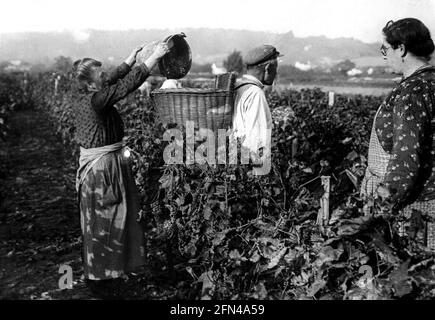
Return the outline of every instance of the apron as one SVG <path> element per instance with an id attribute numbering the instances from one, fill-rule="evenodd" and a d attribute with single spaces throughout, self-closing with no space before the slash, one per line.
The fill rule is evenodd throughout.
<path id="1" fill-rule="evenodd" d="M 97 162 L 104 156 L 111 152 L 115 152 L 123 148 L 123 142 L 119 142 L 117 143 L 97 148 L 91 148 L 87 149 L 80 147 L 79 169 L 77 170 L 76 183 L 76 190 L 79 194 L 80 185 L 81 186 L 88 173 Z"/>
<path id="2" fill-rule="evenodd" d="M 391 155 L 385 151 L 380 142 L 376 133 L 375 127 L 376 119 L 382 107 L 382 104 L 376 114 L 373 123 L 369 145 L 368 160 L 368 166 L 361 185 L 360 195 L 364 198 L 371 197 L 378 198 L 377 189 L 380 184 L 385 178 L 389 161 L 390 161 Z M 435 200 L 430 200 L 432 201 L 415 202 L 407 206 L 398 213 L 404 218 L 405 222 L 399 222 L 399 236 L 407 236 L 407 230 L 410 226 L 410 220 L 413 210 L 418 210 L 433 217 L 435 216 Z M 435 251 L 435 223 L 430 222 L 426 223 L 424 234 L 422 240 L 429 250 Z"/>
<path id="3" fill-rule="evenodd" d="M 364 198 L 370 196 L 376 198 L 378 197 L 377 192 L 377 188 L 384 178 L 387 172 L 387 168 L 391 157 L 391 155 L 385 151 L 380 142 L 377 135 L 375 127 L 376 120 L 379 113 L 382 107 L 382 104 L 378 109 L 374 118 L 371 133 L 368 156 L 368 165 L 367 169 L 361 185 L 361 194 Z"/>
<path id="4" fill-rule="evenodd" d="M 121 142 L 97 148 L 81 149 L 79 168 L 77 174 L 76 186 L 79 200 L 81 226 L 83 237 L 83 251 L 84 273 L 85 278 L 92 280 L 99 280 L 117 278 L 135 270 L 145 263 L 144 242 L 144 233 L 138 221 L 140 206 L 138 193 L 128 156 L 124 156 L 124 145 Z"/>

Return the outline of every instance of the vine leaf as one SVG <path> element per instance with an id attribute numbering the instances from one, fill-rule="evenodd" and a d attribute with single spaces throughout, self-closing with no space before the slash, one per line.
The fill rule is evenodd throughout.
<path id="1" fill-rule="evenodd" d="M 392 282 L 392 283 L 396 296 L 401 297 L 402 297 L 412 292 L 412 286 L 409 282 L 410 278 L 408 274 L 408 268 L 410 261 L 411 260 L 408 260 L 400 265 L 397 269 L 390 274 L 389 278 Z"/>
<path id="2" fill-rule="evenodd" d="M 278 264 L 282 258 L 286 253 L 288 249 L 289 248 L 282 248 L 282 249 L 276 252 L 272 257 L 269 262 L 267 266 L 267 269 L 271 269 L 278 265 Z"/>
<path id="3" fill-rule="evenodd" d="M 307 294 L 309 295 L 307 296 L 315 296 L 315 294 L 325 287 L 327 282 L 325 280 L 321 279 L 320 280 L 316 280 L 311 286 L 308 290 Z"/>
<path id="4" fill-rule="evenodd" d="M 209 271 L 202 273 L 198 279 L 198 282 L 202 282 L 201 299 L 202 300 L 210 300 L 213 298 L 213 294 L 215 287 L 215 285 L 213 277 L 213 272 L 214 271 L 210 270 Z"/>

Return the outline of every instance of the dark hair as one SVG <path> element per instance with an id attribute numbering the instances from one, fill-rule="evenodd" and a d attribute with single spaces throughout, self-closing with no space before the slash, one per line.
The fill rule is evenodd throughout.
<path id="1" fill-rule="evenodd" d="M 390 20 L 385 26 L 382 31 L 386 38 L 386 41 L 395 49 L 401 44 L 405 45 L 405 50 L 410 52 L 416 56 L 429 60 L 431 55 L 434 51 L 435 47 L 429 30 L 420 20 L 413 18 L 406 18 L 394 22 Z"/>
<path id="2" fill-rule="evenodd" d="M 78 60 L 74 62 L 73 67 L 73 71 L 75 76 L 77 80 L 82 81 L 87 81 L 90 79 L 92 66 L 93 67 L 101 67 L 102 63 L 99 61 L 92 58 L 83 58 L 85 59 Z"/>

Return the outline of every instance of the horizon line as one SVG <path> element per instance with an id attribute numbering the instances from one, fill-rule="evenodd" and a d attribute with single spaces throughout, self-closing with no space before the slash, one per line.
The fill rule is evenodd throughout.
<path id="1" fill-rule="evenodd" d="M 203 29 L 216 30 L 235 31 L 239 31 L 259 33 L 267 33 L 281 35 L 292 33 L 295 38 L 301 38 L 322 37 L 330 40 L 347 39 L 351 39 L 355 40 L 360 41 L 366 44 L 375 44 L 380 42 L 378 41 L 372 41 L 368 42 L 359 38 L 353 36 L 349 36 L 331 37 L 324 35 L 317 35 L 299 36 L 295 35 L 294 31 L 292 30 L 280 32 L 280 31 L 259 30 L 241 29 L 236 28 L 214 27 L 188 27 L 184 28 L 137 28 L 115 29 L 108 29 L 86 28 L 76 29 L 70 28 L 56 29 L 41 31 L 42 30 L 36 31 L 5 31 L 7 32 L 0 31 L 0 35 L 34 34 L 61 33 L 88 32 L 117 32 L 140 31 L 166 31 L 164 30 L 172 31 L 183 32 L 183 30 L 198 30 Z"/>

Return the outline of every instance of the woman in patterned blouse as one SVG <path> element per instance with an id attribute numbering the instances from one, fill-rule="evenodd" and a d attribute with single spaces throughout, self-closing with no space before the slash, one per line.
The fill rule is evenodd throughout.
<path id="1" fill-rule="evenodd" d="M 370 142 L 368 160 L 368 167 L 362 185 L 362 195 L 387 198 L 394 204 L 394 209 L 409 215 L 413 208 L 425 213 L 435 216 L 435 138 L 434 134 L 435 124 L 435 68 L 429 64 L 430 58 L 434 51 L 434 45 L 429 30 L 421 21 L 411 18 L 406 18 L 395 22 L 391 21 L 383 28 L 384 41 L 381 47 L 381 52 L 388 65 L 394 72 L 402 75 L 402 79 L 380 106 L 374 120 Z M 429 224 L 432 229 L 434 224 Z M 435 229 L 431 232 L 435 234 Z"/>
<path id="2" fill-rule="evenodd" d="M 121 65 L 108 74 L 103 72 L 99 61 L 89 58 L 77 61 L 74 63 L 76 78 L 85 91 L 80 102 L 75 105 L 75 138 L 80 146 L 80 157 L 76 183 L 83 236 L 83 259 L 85 280 L 96 294 L 112 295 L 123 282 L 122 277 L 144 264 L 143 232 L 138 222 L 139 203 L 138 194 L 128 158 L 129 152 L 122 142 L 124 134 L 122 119 L 114 105 L 116 103 L 138 88 L 149 77 L 149 72 L 169 49 L 167 43 L 159 43 L 146 61 L 132 68 L 136 61 L 136 55 L 143 47 L 136 48 Z"/>

